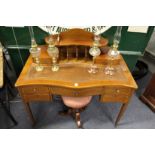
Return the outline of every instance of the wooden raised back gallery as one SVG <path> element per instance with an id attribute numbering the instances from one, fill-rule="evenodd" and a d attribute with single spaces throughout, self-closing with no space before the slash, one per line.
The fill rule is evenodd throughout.
<path id="1" fill-rule="evenodd" d="M 94 34 L 90 32 L 82 30 L 83 29 L 70 29 L 70 30 L 60 33 L 58 37 L 57 33 L 56 35 L 51 35 L 45 38 L 45 41 L 48 45 L 50 37 L 51 39 L 52 37 L 55 41 L 56 46 L 59 47 L 60 54 L 59 59 L 62 60 L 66 60 L 64 59 L 70 60 L 74 58 L 75 59 L 82 59 L 86 61 L 91 59 L 91 57 L 88 52 L 90 47 L 94 46 L 93 45 L 93 42 Z M 101 37 L 100 44 L 99 46 L 102 48 L 102 52 L 106 52 L 107 48 L 106 47 L 108 43 L 108 40 L 104 38 Z M 56 39 L 59 37 L 59 40 Z"/>

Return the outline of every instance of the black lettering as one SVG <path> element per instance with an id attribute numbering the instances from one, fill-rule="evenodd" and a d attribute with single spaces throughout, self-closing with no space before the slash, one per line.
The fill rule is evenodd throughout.
<path id="1" fill-rule="evenodd" d="M 61 31 L 61 27 L 57 27 L 57 28 L 56 32 L 60 33 Z"/>
<path id="2" fill-rule="evenodd" d="M 95 33 L 96 31 L 96 30 L 95 26 L 92 26 L 92 32 Z"/>
<path id="3" fill-rule="evenodd" d="M 86 31 L 91 32 L 91 29 L 89 28 L 85 28 Z"/>
<path id="4" fill-rule="evenodd" d="M 53 31 L 54 31 L 56 26 L 51 26 L 52 30 Z"/>

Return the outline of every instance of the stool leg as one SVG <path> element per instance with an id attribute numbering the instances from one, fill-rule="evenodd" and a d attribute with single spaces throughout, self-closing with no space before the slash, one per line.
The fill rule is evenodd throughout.
<path id="1" fill-rule="evenodd" d="M 83 128 L 80 117 L 80 112 L 78 111 L 79 112 L 75 112 L 75 117 L 76 123 L 78 127 L 79 128 Z"/>

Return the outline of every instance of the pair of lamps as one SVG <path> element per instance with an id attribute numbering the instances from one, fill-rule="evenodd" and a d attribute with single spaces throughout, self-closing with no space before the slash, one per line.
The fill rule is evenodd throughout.
<path id="1" fill-rule="evenodd" d="M 59 51 L 57 47 L 56 48 L 55 43 L 52 37 L 51 39 L 50 37 L 49 44 L 47 51 L 49 55 L 52 59 L 52 68 L 51 68 L 54 72 L 59 70 L 59 65 L 57 64 L 57 60 L 59 55 Z M 31 41 L 31 45 L 30 52 L 34 63 L 36 63 L 36 68 L 35 66 L 36 71 L 39 71 L 37 72 L 43 71 L 44 67 L 40 64 L 40 58 L 41 50 L 37 45 L 35 40 L 33 38 Z"/>
<path id="2" fill-rule="evenodd" d="M 110 76 L 114 74 L 116 70 L 115 69 L 113 66 L 113 60 L 118 57 L 119 53 L 120 54 L 118 50 L 119 44 L 121 39 L 121 35 L 122 27 L 120 26 L 118 26 L 116 30 L 116 32 L 114 36 L 113 44 L 109 51 L 108 50 L 109 62 L 107 66 L 106 66 L 104 71 L 106 75 L 110 75 Z M 90 48 L 89 53 L 92 57 L 93 55 L 93 62 L 91 66 L 88 71 L 89 73 L 93 73 L 94 74 L 98 72 L 98 68 L 96 64 L 95 66 L 95 61 L 96 57 L 100 55 L 101 53 L 100 48 L 99 50 L 100 35 L 95 35 L 94 37 L 94 41 L 93 46 L 94 47 Z"/>

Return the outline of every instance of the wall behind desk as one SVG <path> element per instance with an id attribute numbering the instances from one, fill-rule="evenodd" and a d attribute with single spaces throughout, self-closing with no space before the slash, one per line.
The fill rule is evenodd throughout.
<path id="1" fill-rule="evenodd" d="M 13 34 L 12 27 L 8 27 L 2 26 L 0 28 L 0 40 L 5 47 L 7 48 L 11 58 L 14 67 L 16 72 L 17 76 L 19 75 L 29 55 L 29 49 L 31 42 L 31 40 L 29 30 L 27 26 L 23 27 L 14 27 L 14 31 L 16 35 L 16 41 Z M 127 26 L 123 26 L 122 32 L 122 36 L 119 49 L 121 51 L 124 53 L 123 56 L 130 70 L 132 71 L 136 63 L 139 56 L 142 55 L 145 50 L 145 49 L 153 31 L 154 27 L 152 26 L 149 27 L 147 33 L 145 33 L 127 32 L 128 28 Z M 48 34 L 35 25 L 33 29 L 34 30 L 34 34 L 37 42 L 37 44 L 45 44 L 44 39 Z M 115 25 L 101 35 L 109 40 L 109 45 L 111 45 L 113 40 L 114 34 L 116 30 L 116 26 Z M 18 47 L 20 47 L 19 51 Z"/>

